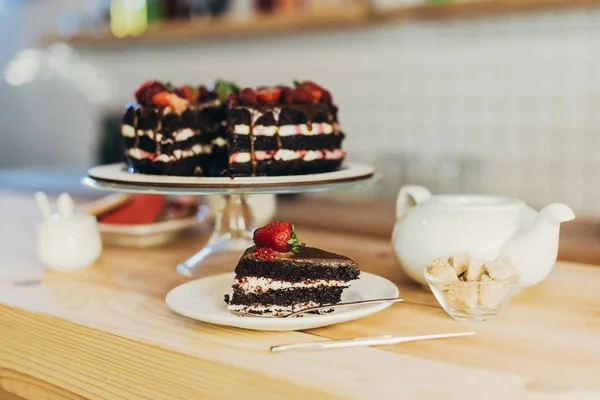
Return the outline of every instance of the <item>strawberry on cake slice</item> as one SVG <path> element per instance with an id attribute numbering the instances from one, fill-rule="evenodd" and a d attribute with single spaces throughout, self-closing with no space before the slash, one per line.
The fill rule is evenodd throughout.
<path id="1" fill-rule="evenodd" d="M 354 281 L 359 278 L 360 271 L 356 262 L 350 258 L 313 247 L 308 247 L 299 240 L 291 222 L 274 222 L 256 230 L 254 234 L 254 246 L 247 249 L 240 259 L 235 269 L 235 278 L 230 294 L 226 296 L 228 310 L 254 315 L 281 316 L 311 307 L 336 304 L 340 302 L 342 293 Z"/>

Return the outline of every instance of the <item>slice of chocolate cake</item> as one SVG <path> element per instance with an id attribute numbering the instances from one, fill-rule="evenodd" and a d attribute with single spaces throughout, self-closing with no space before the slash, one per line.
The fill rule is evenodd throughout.
<path id="1" fill-rule="evenodd" d="M 230 108 L 228 115 L 230 157 L 229 155 L 230 172 L 232 176 L 283 175 L 308 174 L 334 171 L 339 168 L 345 156 L 342 146 L 344 135 L 340 129 L 337 117 L 337 108 L 332 102 L 331 94 L 325 89 L 311 81 L 297 82 L 295 87 L 270 87 L 256 89 L 246 88 L 230 97 Z"/>
<path id="2" fill-rule="evenodd" d="M 340 303 L 343 291 L 355 280 L 359 278 L 360 271 L 356 262 L 347 257 L 311 247 L 304 247 L 297 239 L 292 225 L 286 222 L 275 222 L 256 231 L 255 238 L 257 245 L 247 249 L 240 259 L 235 270 L 235 280 L 228 298 L 228 310 L 257 315 L 283 316 L 292 312 L 312 307 Z M 270 247 L 258 247 L 266 245 Z"/>
<path id="3" fill-rule="evenodd" d="M 125 155 L 130 171 L 147 174 L 190 176 L 219 176 L 228 174 L 228 157 L 226 116 L 228 96 L 237 88 L 232 84 L 219 80 L 212 91 L 203 86 L 195 87 L 187 85 L 176 88 L 157 81 L 146 81 L 135 93 L 136 103 L 129 105 L 126 110 L 122 126 L 122 134 L 125 144 Z"/>

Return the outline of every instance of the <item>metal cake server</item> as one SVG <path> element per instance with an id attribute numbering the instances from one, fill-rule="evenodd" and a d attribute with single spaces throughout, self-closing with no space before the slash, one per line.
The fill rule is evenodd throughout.
<path id="1" fill-rule="evenodd" d="M 280 352 L 298 350 L 317 350 L 335 348 L 367 346 L 375 346 L 396 344 L 413 341 L 448 338 L 474 335 L 477 332 L 468 332 L 441 334 L 436 334 L 413 336 L 396 336 L 390 335 L 339 340 L 334 340 L 293 344 L 274 346 L 270 348 L 271 352 Z"/>
<path id="2" fill-rule="evenodd" d="M 402 297 L 396 297 L 394 298 L 387 298 L 377 299 L 363 300 L 351 302 L 347 302 L 339 303 L 332 305 L 327 305 L 312 307 L 297 311 L 281 316 L 262 315 L 252 314 L 231 310 L 228 310 L 229 313 L 234 314 L 240 316 L 250 317 L 269 318 L 291 318 L 308 312 L 312 312 L 317 311 L 323 309 L 327 309 L 350 306 L 372 304 L 383 303 L 387 302 L 392 303 L 400 302 L 404 300 Z"/>

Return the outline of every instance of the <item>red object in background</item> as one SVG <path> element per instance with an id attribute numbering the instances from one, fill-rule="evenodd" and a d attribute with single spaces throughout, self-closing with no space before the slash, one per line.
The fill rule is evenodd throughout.
<path id="1" fill-rule="evenodd" d="M 141 194 L 132 196 L 129 202 L 122 206 L 101 216 L 98 220 L 100 223 L 121 224 L 148 224 L 156 222 L 163 212 L 166 204 L 166 197 L 162 195 L 156 195 Z"/>
<path id="2" fill-rule="evenodd" d="M 300 10 L 306 6 L 306 0 L 254 0 L 254 7 L 259 13 L 282 12 L 291 12 Z"/>

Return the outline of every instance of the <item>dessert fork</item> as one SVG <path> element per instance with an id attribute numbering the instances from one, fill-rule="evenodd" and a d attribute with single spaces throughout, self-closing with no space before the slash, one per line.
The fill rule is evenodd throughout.
<path id="1" fill-rule="evenodd" d="M 387 302 L 392 303 L 400 302 L 404 300 L 402 297 L 397 297 L 395 298 L 387 298 L 377 299 L 363 300 L 351 302 L 347 302 L 339 303 L 331 305 L 325 305 L 307 308 L 284 315 L 280 316 L 262 315 L 245 313 L 240 311 L 228 310 L 228 312 L 235 315 L 248 317 L 271 318 L 291 318 L 309 312 L 318 311 L 318 310 L 352 306 L 359 305 L 372 304 L 383 303 Z"/>
<path id="2" fill-rule="evenodd" d="M 336 348 L 389 345 L 415 341 L 449 338 L 474 335 L 477 333 L 472 331 L 466 332 L 439 334 L 434 334 L 414 336 L 400 336 L 388 335 L 373 337 L 366 337 L 350 339 L 334 340 L 300 343 L 284 345 L 274 346 L 270 348 L 271 352 L 279 352 L 297 350 L 316 350 Z"/>

